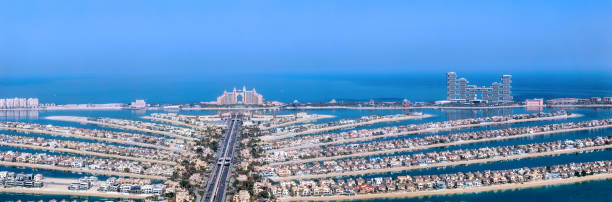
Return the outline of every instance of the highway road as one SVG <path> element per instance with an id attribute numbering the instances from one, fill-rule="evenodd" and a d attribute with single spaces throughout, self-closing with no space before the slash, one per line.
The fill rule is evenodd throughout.
<path id="1" fill-rule="evenodd" d="M 211 175 L 206 190 L 205 195 L 202 199 L 203 202 L 221 202 L 224 200 L 226 191 L 226 186 L 230 176 L 231 168 L 234 158 L 233 158 L 235 150 L 236 144 L 235 144 L 238 137 L 242 121 L 236 117 L 232 117 L 232 119 L 228 120 L 228 130 L 223 140 L 220 145 L 221 147 L 217 152 L 217 162 L 215 166 L 214 171 Z"/>

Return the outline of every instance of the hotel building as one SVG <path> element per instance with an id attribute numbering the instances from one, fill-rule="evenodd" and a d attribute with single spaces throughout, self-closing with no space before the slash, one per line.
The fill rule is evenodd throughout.
<path id="1" fill-rule="evenodd" d="M 217 104 L 221 105 L 234 104 L 248 104 L 259 105 L 263 104 L 263 96 L 257 93 L 255 89 L 253 89 L 250 91 L 246 90 L 246 86 L 245 88 L 244 85 L 242 90 L 236 90 L 236 88 L 235 88 L 230 92 L 224 91 L 223 95 L 219 96 L 217 99 Z"/>
<path id="2" fill-rule="evenodd" d="M 457 74 L 454 72 L 447 72 L 447 100 L 451 101 L 462 102 L 472 102 L 477 103 L 481 102 L 490 103 L 509 103 L 513 101 L 513 97 L 511 95 L 511 75 L 503 75 L 501 78 L 501 82 L 494 82 L 489 86 L 483 86 L 469 85 L 469 81 L 464 78 L 457 78 Z"/>

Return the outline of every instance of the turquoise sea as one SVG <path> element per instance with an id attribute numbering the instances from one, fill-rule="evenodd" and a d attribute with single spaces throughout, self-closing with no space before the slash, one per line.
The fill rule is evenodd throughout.
<path id="1" fill-rule="evenodd" d="M 289 76 L 265 77 L 259 76 L 254 80 L 250 80 L 245 75 L 225 81 L 170 78 L 156 80 L 151 78 L 133 79 L 116 78 L 112 79 L 90 78 L 34 79 L 29 80 L 7 79 L 0 81 L 0 97 L 39 97 L 41 102 L 70 103 L 98 103 L 121 102 L 126 103 L 135 99 L 145 99 L 150 103 L 181 103 L 213 100 L 221 91 L 246 84 L 248 88 L 255 87 L 266 99 L 290 102 L 296 99 L 302 101 L 327 101 L 333 98 L 349 100 L 368 100 L 372 98 L 380 100 L 407 99 L 414 101 L 423 101 L 444 99 L 444 79 L 443 74 L 421 76 L 415 75 L 343 76 L 339 77 L 325 76 Z M 397 202 L 402 201 L 538 201 L 612 201 L 612 180 L 602 180 L 575 184 L 469 194 L 464 194 L 441 196 L 376 200 L 371 201 Z M 552 98 L 557 97 L 573 97 L 612 96 L 610 76 L 605 74 L 582 79 L 583 83 L 579 84 L 579 79 L 565 75 L 559 78 L 545 80 L 539 79 L 541 75 L 514 75 L 514 95 L 517 100 L 536 97 Z M 383 176 L 439 174 L 463 171 L 491 169 L 508 169 L 529 166 L 542 166 L 584 161 L 608 160 L 612 159 L 612 150 L 572 154 L 434 169 L 427 169 L 393 173 L 365 175 L 364 178 Z M 0 111 L 0 121 L 18 121 L 96 129 L 115 130 L 91 125 L 86 125 L 43 119 L 47 116 L 64 115 L 117 118 L 139 120 L 141 116 L 162 111 L 109 110 L 105 111 L 26 111 L 14 112 Z M 433 122 L 477 117 L 529 113 L 535 113 L 521 108 L 506 109 L 468 110 L 414 110 L 435 116 L 427 119 L 375 124 L 360 128 L 371 128 L 405 124 Z M 600 129 L 516 139 L 471 144 L 425 150 L 420 152 L 475 148 L 479 147 L 534 143 L 608 135 L 612 134 L 612 129 Z M 578 118 L 482 127 L 408 136 L 412 137 L 512 127 L 517 127 L 612 118 L 612 108 L 582 108 L 566 110 L 585 115 Z M 401 110 L 308 110 L 309 113 L 331 114 L 337 117 L 316 121 L 320 123 L 347 118 L 357 118 L 365 115 L 406 113 Z M 32 195 L 0 193 L 0 201 L 46 201 L 54 199 L 101 201 L 118 200 L 93 197 L 79 197 L 59 195 Z M 87 174 L 39 170 L 23 168 L 0 167 L 0 170 L 19 172 L 36 172 L 48 177 L 79 177 Z M 468 79 L 475 82 L 483 79 L 482 86 L 499 78 L 496 74 L 474 75 L 467 74 Z M 267 111 L 262 113 L 288 114 L 300 112 L 303 110 L 285 110 L 281 111 Z M 215 114 L 217 111 L 179 111 L 186 114 Z M 37 134 L 26 134 L 0 130 L 0 133 L 33 136 L 45 136 Z M 34 152 L 30 150 L 0 147 L 1 152 L 8 150 Z M 386 139 L 404 138 L 408 137 L 394 137 Z M 52 137 L 60 139 L 72 138 Z M 559 109 L 544 109 L 548 111 Z"/>

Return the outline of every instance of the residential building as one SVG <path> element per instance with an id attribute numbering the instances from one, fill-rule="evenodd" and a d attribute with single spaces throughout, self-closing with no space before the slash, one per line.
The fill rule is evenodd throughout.
<path id="1" fill-rule="evenodd" d="M 447 100 L 458 102 L 467 102 L 478 103 L 482 102 L 487 103 L 509 103 L 513 101 L 513 97 L 511 95 L 511 75 L 503 75 L 501 78 L 501 82 L 494 82 L 489 86 L 485 86 L 469 85 L 469 81 L 464 78 L 457 78 L 457 74 L 454 72 L 447 72 Z"/>

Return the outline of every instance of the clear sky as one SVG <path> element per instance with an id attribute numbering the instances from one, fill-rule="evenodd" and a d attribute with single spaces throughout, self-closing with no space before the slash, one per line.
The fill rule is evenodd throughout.
<path id="1" fill-rule="evenodd" d="M 612 1 L 591 0 L 587 1 L 564 0 L 544 1 L 513 0 L 509 1 L 406 1 L 252 1 L 248 2 L 206 1 L 82 1 L 22 1 L 0 0 L 0 77 L 129 75 L 136 74 L 169 75 L 208 75 L 219 72 L 232 73 L 238 72 L 264 74 L 311 73 L 397 73 L 460 71 L 466 72 L 485 71 L 491 72 L 502 71 L 608 71 L 612 68 Z"/>

